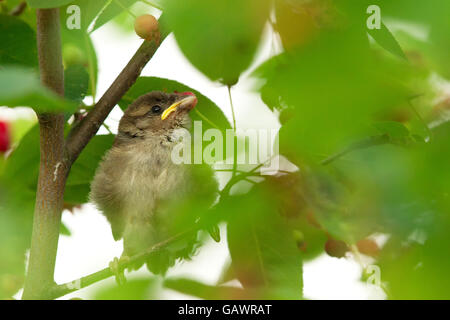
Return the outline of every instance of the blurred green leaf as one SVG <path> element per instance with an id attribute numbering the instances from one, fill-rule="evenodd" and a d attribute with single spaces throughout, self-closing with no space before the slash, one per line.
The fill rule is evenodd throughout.
<path id="1" fill-rule="evenodd" d="M 426 37 L 424 44 L 425 51 L 421 50 L 418 53 L 427 57 L 432 63 L 433 69 L 445 77 L 450 79 L 450 64 L 447 57 L 450 49 L 450 41 L 448 35 L 448 31 L 450 28 L 450 19 L 448 19 L 448 12 L 450 12 L 450 2 L 445 0 L 434 0 L 430 1 L 412 0 L 400 0 L 396 1 L 382 0 L 375 0 L 370 3 L 379 5 L 382 10 L 383 18 L 387 17 L 409 23 L 417 26 L 424 31 L 429 30 L 429 36 Z M 406 49 L 403 44 L 399 41 L 402 48 Z"/>
<path id="2" fill-rule="evenodd" d="M 112 145 L 114 139 L 114 135 L 96 135 L 89 143 L 72 166 L 72 168 L 67 180 L 65 195 L 65 202 L 72 204 L 80 204 L 88 202 L 88 197 L 90 190 L 90 184 L 94 176 L 99 163 L 103 156 Z"/>
<path id="3" fill-rule="evenodd" d="M 0 299 L 10 299 L 23 285 L 25 273 L 25 251 L 29 246 L 31 239 L 32 216 L 34 204 L 34 193 L 11 181 L 0 176 L 0 243 L 2 244 L 0 252 Z"/>
<path id="4" fill-rule="evenodd" d="M 87 203 L 89 200 L 90 184 L 86 183 L 85 184 L 73 185 L 67 185 L 65 189 L 64 200 L 64 202 L 70 205 L 77 205 L 85 203 Z"/>
<path id="5" fill-rule="evenodd" d="M 53 8 L 60 7 L 69 3 L 73 1 L 74 0 L 27 0 L 27 3 L 33 8 Z"/>
<path id="6" fill-rule="evenodd" d="M 447 169 L 450 162 L 450 123 L 448 121 L 432 129 L 432 138 L 430 142 L 426 144 L 421 148 L 415 149 L 412 156 L 413 162 L 414 181 L 418 181 L 414 185 L 416 192 L 436 203 L 442 213 L 448 217 L 450 216 L 448 209 L 450 206 L 450 170 Z"/>
<path id="7" fill-rule="evenodd" d="M 169 289 L 175 290 L 181 293 L 197 297 L 202 299 L 211 300 L 228 300 L 249 299 L 256 298 L 244 289 L 226 286 L 217 286 L 207 285 L 197 281 L 189 279 L 181 278 L 169 278 L 164 280 L 164 286 Z"/>
<path id="8" fill-rule="evenodd" d="M 37 58 L 36 35 L 32 28 L 27 24 L 18 18 L 8 15 L 0 14 L 0 65 L 5 65 L 12 64 L 21 65 L 29 67 L 37 67 L 38 62 Z"/>
<path id="9" fill-rule="evenodd" d="M 302 297 L 302 261 L 301 256 L 286 222 L 282 220 L 270 195 L 256 187 L 252 192 L 240 201 L 235 199 L 237 209 L 228 217 L 227 237 L 233 268 L 236 275 L 245 288 L 258 291 L 272 299 L 298 299 Z"/>
<path id="10" fill-rule="evenodd" d="M 213 81 L 218 80 L 225 84 L 231 85 L 237 82 L 241 73 L 248 68 L 256 52 L 262 31 L 270 12 L 270 1 L 264 0 L 249 0 L 245 1 L 235 0 L 218 0 L 214 1 L 204 0 L 183 1 L 165 0 L 164 5 L 168 25 L 173 31 L 180 48 L 186 56 L 196 67 Z"/>
<path id="11" fill-rule="evenodd" d="M 369 35 L 371 35 L 374 40 L 382 47 L 394 55 L 398 57 L 406 60 L 407 58 L 405 54 L 399 44 L 395 38 L 389 30 L 384 23 L 381 23 L 381 29 L 374 29 L 368 30 Z"/>
<path id="12" fill-rule="evenodd" d="M 80 7 L 81 15 L 81 30 L 86 31 L 88 28 L 108 2 L 108 0 L 98 0 L 94 1 L 90 0 L 71 0 L 62 10 L 63 26 L 65 26 L 65 23 L 69 15 L 67 12 L 67 8 L 71 5 L 76 5 Z M 68 30 L 71 31 L 77 31 L 75 30 Z"/>
<path id="13" fill-rule="evenodd" d="M 36 118 L 19 118 L 11 122 L 11 129 L 12 143 L 14 144 L 18 144 L 24 135 L 36 124 L 37 120 Z"/>
<path id="14" fill-rule="evenodd" d="M 87 92 L 89 84 L 89 75 L 85 68 L 81 65 L 70 65 L 65 69 L 64 74 L 65 84 L 65 95 L 66 99 L 70 100 L 79 104 L 81 103 L 85 96 Z"/>
<path id="15" fill-rule="evenodd" d="M 409 136 L 410 134 L 409 130 L 401 123 L 394 121 L 384 121 L 382 122 L 375 122 L 374 125 L 375 128 L 381 132 L 379 133 L 385 133 L 389 135 L 390 137 L 399 139 L 400 138 L 404 138 Z"/>
<path id="16" fill-rule="evenodd" d="M 99 163 L 104 155 L 111 147 L 114 140 L 115 135 L 96 135 L 89 143 L 72 166 L 71 171 L 67 180 L 67 185 L 89 184 L 92 180 Z"/>
<path id="17" fill-rule="evenodd" d="M 98 63 L 95 49 L 87 29 L 89 25 L 92 21 L 88 19 L 94 19 L 95 17 L 94 13 L 101 10 L 101 7 L 97 7 L 97 1 L 81 0 L 81 10 L 82 14 L 81 29 L 68 29 L 67 27 L 61 27 L 63 61 L 66 68 L 70 67 L 72 65 L 81 65 L 85 67 L 89 75 L 89 89 L 87 94 L 91 95 L 96 92 L 98 69 Z M 65 26 L 66 19 L 65 15 L 61 15 L 61 25 Z M 90 14 L 94 16 L 87 16 Z"/>
<path id="18" fill-rule="evenodd" d="M 36 28 L 36 14 L 35 9 L 27 5 L 25 9 L 22 12 L 19 18 L 23 21 L 27 23 L 35 32 Z M 19 6 L 20 6 L 23 1 L 24 0 L 9 0 L 7 1 L 2 1 L 4 2 L 3 6 L 4 6 L 3 12 L 5 13 L 9 13 L 14 10 Z"/>
<path id="19" fill-rule="evenodd" d="M 67 227 L 64 223 L 61 223 L 60 228 L 60 234 L 66 236 L 70 236 L 71 234 L 70 230 Z"/>
<path id="20" fill-rule="evenodd" d="M 39 171 L 40 154 L 39 147 L 39 127 L 36 123 L 23 137 L 20 141 L 19 145 L 16 147 L 8 158 L 4 172 L 4 177 L 19 184 L 23 187 L 33 191 L 35 190 L 37 183 L 37 179 Z"/>
<path id="21" fill-rule="evenodd" d="M 101 289 L 95 294 L 95 300 L 147 300 L 151 299 L 155 297 L 155 283 L 154 279 L 134 279 L 126 281 L 126 283 L 120 286 L 114 285 Z"/>
<path id="22" fill-rule="evenodd" d="M 76 110 L 76 105 L 61 98 L 46 88 L 42 86 L 36 74 L 31 70 L 13 67 L 7 67 L 0 70 L 0 105 L 3 105 L 11 107 L 24 106 L 29 106 L 39 112 L 72 111 Z"/>
<path id="23" fill-rule="evenodd" d="M 290 118 L 284 124 L 280 131 L 280 153 L 289 156 L 290 160 L 295 162 L 300 160 L 314 162 L 335 153 L 353 141 L 372 134 L 371 124 L 376 118 L 397 106 L 406 102 L 411 90 L 407 84 L 414 75 L 414 71 L 402 61 L 397 62 L 385 59 L 381 61 L 374 59 L 363 33 L 351 29 L 337 33 L 323 35 L 308 46 L 296 52 L 280 54 L 262 65 L 254 74 L 267 80 L 261 89 L 262 98 L 271 107 L 291 113 Z M 334 53 L 331 60 L 329 56 L 330 52 Z"/>
<path id="24" fill-rule="evenodd" d="M 450 279 L 448 276 L 448 271 L 450 267 L 450 259 L 448 254 L 446 254 L 446 250 L 450 245 L 450 239 L 448 231 L 450 227 L 448 218 L 434 221 L 432 229 L 417 229 L 410 233 L 410 238 L 406 240 L 394 236 L 386 245 L 380 258 L 381 278 L 386 283 L 388 296 L 391 299 L 405 299 L 446 300 L 450 298 L 450 294 L 448 290 L 450 283 Z"/>
<path id="25" fill-rule="evenodd" d="M 122 12 L 128 8 L 130 8 L 133 4 L 137 2 L 137 0 L 112 0 L 114 1 L 107 2 L 107 6 L 102 11 L 96 20 L 93 29 L 93 31 L 99 28 Z"/>

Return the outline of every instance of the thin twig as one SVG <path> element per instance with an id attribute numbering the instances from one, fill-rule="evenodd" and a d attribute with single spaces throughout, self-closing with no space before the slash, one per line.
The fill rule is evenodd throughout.
<path id="1" fill-rule="evenodd" d="M 141 1 L 161 11 L 163 11 L 163 8 L 160 6 L 154 3 L 147 0 L 143 0 Z"/>
<path id="2" fill-rule="evenodd" d="M 52 299 L 60 297 L 72 292 L 76 291 L 113 276 L 115 275 L 109 267 L 108 267 L 101 270 L 75 280 L 64 284 L 58 285 L 50 289 L 50 295 Z M 151 254 L 163 249 L 169 245 L 186 237 L 198 231 L 198 229 L 196 228 L 178 234 L 166 240 L 156 244 L 144 251 L 134 256 L 130 257 L 127 261 L 120 264 L 119 268 L 123 270 L 134 264 L 146 259 Z"/>
<path id="3" fill-rule="evenodd" d="M 133 13 L 132 13 L 130 9 L 123 4 L 120 0 L 113 0 L 114 2 L 129 14 L 136 19 L 137 16 Z"/>
<path id="4" fill-rule="evenodd" d="M 113 133 L 110 128 L 106 123 L 103 123 L 104 128 L 111 134 L 113 134 Z"/>
<path id="5" fill-rule="evenodd" d="M 429 138 L 431 141 L 433 137 L 433 133 L 432 131 L 424 119 L 417 110 L 414 106 L 411 101 L 411 99 L 409 99 L 408 102 L 408 104 L 413 112 L 419 120 L 426 130 L 429 136 Z"/>
<path id="6" fill-rule="evenodd" d="M 231 112 L 232 112 L 233 128 L 234 133 L 233 140 L 234 138 L 233 149 L 233 166 L 232 177 L 235 177 L 237 173 L 237 147 L 234 147 L 237 145 L 236 126 L 236 120 L 233 102 L 231 92 L 231 86 L 229 85 L 226 87 L 228 88 L 228 92 L 230 104 Z"/>
<path id="7" fill-rule="evenodd" d="M 19 16 L 23 13 L 27 6 L 27 3 L 24 1 L 23 1 L 16 6 L 16 7 L 11 10 L 9 14 L 12 16 Z"/>
<path id="8" fill-rule="evenodd" d="M 198 114 L 200 118 L 207 122 L 213 127 L 217 129 L 219 129 L 219 128 L 215 123 L 210 120 L 205 116 L 196 108 L 193 110 Z"/>
<path id="9" fill-rule="evenodd" d="M 326 165 L 345 155 L 350 152 L 357 150 L 366 148 L 374 146 L 386 144 L 390 142 L 390 137 L 386 134 L 382 134 L 384 135 L 373 136 L 362 140 L 352 144 L 351 145 L 321 161 L 321 165 Z"/>
<path id="10" fill-rule="evenodd" d="M 161 30 L 161 40 L 158 44 L 154 41 L 144 41 L 140 47 L 123 70 L 96 104 L 94 107 L 80 123 L 70 131 L 66 142 L 68 158 L 71 163 L 75 161 L 83 149 L 97 132 L 101 125 L 114 107 L 135 82 L 148 62 L 153 56 L 164 38 L 168 35 L 168 31 Z"/>
<path id="11" fill-rule="evenodd" d="M 226 87 L 228 88 L 228 92 L 230 104 L 231 112 L 232 112 L 233 128 L 233 129 L 236 134 L 236 120 L 234 108 L 231 92 L 231 86 L 229 85 Z"/>

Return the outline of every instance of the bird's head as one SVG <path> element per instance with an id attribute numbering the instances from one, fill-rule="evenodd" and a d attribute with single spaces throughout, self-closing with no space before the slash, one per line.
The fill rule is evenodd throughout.
<path id="1" fill-rule="evenodd" d="M 155 136 L 168 135 L 174 130 L 180 128 L 185 128 L 189 129 L 191 122 L 189 115 L 189 111 L 193 109 L 197 102 L 196 96 L 192 92 L 174 93 L 168 93 L 157 91 L 153 91 L 138 98 L 128 107 L 119 123 L 119 138 L 124 139 L 143 138 L 149 136 Z"/>

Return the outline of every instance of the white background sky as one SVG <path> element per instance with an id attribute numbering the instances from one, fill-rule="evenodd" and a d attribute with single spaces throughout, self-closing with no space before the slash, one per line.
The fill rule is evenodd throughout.
<path id="1" fill-rule="evenodd" d="M 122 242 L 114 242 L 108 222 L 92 205 L 85 205 L 82 209 L 63 213 L 63 221 L 73 234 L 69 237 L 60 236 L 56 267 L 55 280 L 59 283 L 67 282 L 106 267 L 113 258 L 122 255 Z M 362 268 L 353 258 L 341 259 L 333 258 L 323 254 L 314 260 L 304 264 L 304 297 L 312 299 L 377 299 L 384 298 L 384 293 L 377 288 L 359 281 Z M 146 76 L 157 76 L 179 81 L 197 90 L 215 102 L 224 112 L 227 117 L 231 119 L 227 88 L 217 83 L 212 83 L 186 60 L 178 48 L 174 37 L 170 35 L 144 70 L 142 74 Z M 92 33 L 99 63 L 98 98 L 104 92 L 126 64 L 143 41 L 133 34 L 125 34 L 109 24 Z M 248 71 L 232 90 L 238 128 L 279 128 L 277 117 L 263 103 L 257 93 L 253 91 L 255 82 L 247 77 Z M 209 284 L 215 284 L 221 274 L 223 266 L 230 260 L 225 238 L 226 234 L 222 225 L 222 240 L 219 244 L 212 241 L 206 243 L 192 261 L 180 263 L 169 271 L 168 276 L 187 276 Z M 272 38 L 268 29 L 258 55 L 250 71 L 272 54 Z M 92 298 L 96 290 L 106 284 L 113 284 L 115 279 L 108 279 L 63 298 L 79 297 L 86 299 Z M 116 107 L 106 122 L 115 132 L 122 113 L 120 109 Z M 30 112 L 0 110 L 0 117 L 28 117 Z M 173 299 L 180 298 L 190 298 L 170 290 L 165 290 L 163 298 Z M 144 277 L 149 274 L 145 268 L 128 275 L 129 278 Z"/>

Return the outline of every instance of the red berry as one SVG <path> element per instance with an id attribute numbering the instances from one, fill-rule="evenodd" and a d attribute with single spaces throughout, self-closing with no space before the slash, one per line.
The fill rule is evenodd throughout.
<path id="1" fill-rule="evenodd" d="M 2 121 L 0 121 L 0 152 L 3 153 L 7 151 L 10 147 L 10 142 L 9 127 L 7 123 Z"/>
<path id="2" fill-rule="evenodd" d="M 144 39 L 149 41 L 154 39 L 159 44 L 160 38 L 158 20 L 153 16 L 149 14 L 145 14 L 136 18 L 134 27 L 137 35 Z"/>
<path id="3" fill-rule="evenodd" d="M 367 239 L 363 239 L 357 242 L 357 247 L 360 253 L 370 256 L 375 256 L 379 254 L 380 249 L 376 242 L 374 240 L 365 238 Z"/>
<path id="4" fill-rule="evenodd" d="M 327 254 L 333 257 L 341 258 L 345 256 L 346 252 L 350 250 L 349 249 L 346 243 L 340 240 L 336 240 L 331 238 L 325 243 L 325 250 Z"/>

